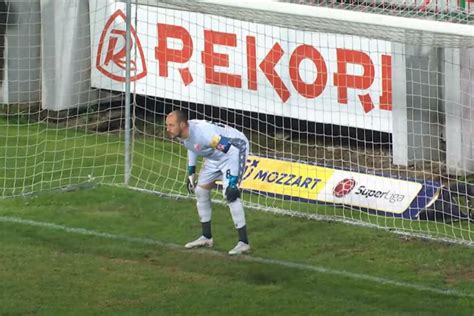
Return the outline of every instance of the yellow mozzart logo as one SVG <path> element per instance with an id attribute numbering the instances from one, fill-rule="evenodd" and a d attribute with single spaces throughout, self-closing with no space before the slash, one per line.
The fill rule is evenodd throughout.
<path id="1" fill-rule="evenodd" d="M 287 196 L 312 200 L 316 200 L 318 194 L 325 186 L 327 181 L 333 174 L 334 170 L 322 167 L 293 162 L 252 156 L 248 156 L 247 163 L 243 176 L 243 180 L 241 184 L 242 189 L 260 191 Z"/>

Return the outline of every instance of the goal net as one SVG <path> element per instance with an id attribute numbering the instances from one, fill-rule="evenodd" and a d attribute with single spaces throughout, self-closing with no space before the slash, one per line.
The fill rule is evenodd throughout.
<path id="1" fill-rule="evenodd" d="M 22 25 L 23 30 L 5 29 L 4 75 L 0 143 L 4 164 L 0 179 L 3 197 L 14 196 L 90 183 L 121 185 L 174 197 L 191 198 L 185 187 L 187 152 L 179 143 L 170 141 L 166 134 L 164 118 L 172 109 L 184 110 L 191 119 L 203 119 L 232 126 L 244 132 L 250 141 L 251 148 L 241 185 L 245 206 L 265 211 L 312 219 L 333 220 L 388 229 L 407 234 L 473 245 L 472 201 L 474 178 L 474 27 L 471 1 L 349 1 L 222 1 L 212 0 L 134 1 L 92 0 L 78 1 L 26 7 L 18 20 L 6 20 L 4 24 Z M 222 194 L 215 192 L 214 201 L 222 201 Z M 20 48 L 28 42 L 28 50 Z"/>

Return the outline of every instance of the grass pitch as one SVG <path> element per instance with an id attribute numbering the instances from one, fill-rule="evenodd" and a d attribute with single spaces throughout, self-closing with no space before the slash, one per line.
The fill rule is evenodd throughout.
<path id="1" fill-rule="evenodd" d="M 247 219 L 252 251 L 250 257 L 232 258 L 225 253 L 235 245 L 237 238 L 229 212 L 224 205 L 214 205 L 213 228 L 215 247 L 213 251 L 185 251 L 181 245 L 199 236 L 200 226 L 193 201 L 171 199 L 117 187 L 123 180 L 123 135 L 119 133 L 91 133 L 76 129 L 56 129 L 41 123 L 22 123 L 0 120 L 0 189 L 2 197 L 16 196 L 0 200 L 0 315 L 272 315 L 381 314 L 472 315 L 474 308 L 474 248 L 407 238 L 384 231 L 330 222 L 320 222 L 247 210 Z M 184 192 L 185 151 L 179 146 L 150 137 L 135 137 L 133 166 L 130 184 L 136 188 L 177 194 Z M 358 211 L 275 200 L 260 196 L 245 195 L 246 200 L 272 207 L 337 216 L 415 232 L 474 240 L 473 229 L 466 223 L 450 225 L 405 221 L 367 215 Z M 51 191 L 89 181 L 96 186 L 88 190 L 70 191 Z"/>
<path id="2" fill-rule="evenodd" d="M 215 246 L 213 251 L 187 251 L 179 246 L 199 235 L 200 227 L 193 202 L 188 200 L 175 200 L 115 187 L 101 186 L 93 189 L 73 192 L 52 192 L 0 201 L 1 256 L 0 261 L 0 315 L 24 314 L 57 315 L 61 314 L 102 315 L 247 315 L 382 314 L 471 315 L 474 308 L 474 271 L 472 264 L 474 249 L 414 239 L 408 240 L 383 231 L 335 223 L 319 222 L 247 211 L 249 234 L 253 250 L 249 258 L 233 258 L 226 255 L 227 250 L 233 247 L 237 239 L 228 210 L 222 205 L 215 205 L 213 223 Z"/>

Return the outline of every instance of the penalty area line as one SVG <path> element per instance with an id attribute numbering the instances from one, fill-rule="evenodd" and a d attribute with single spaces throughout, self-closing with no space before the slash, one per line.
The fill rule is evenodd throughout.
<path id="1" fill-rule="evenodd" d="M 244 261 L 279 266 L 306 271 L 311 271 L 324 274 L 333 275 L 359 280 L 367 281 L 383 285 L 388 285 L 420 291 L 424 291 L 442 295 L 459 297 L 474 298 L 474 294 L 460 291 L 453 289 L 444 289 L 426 286 L 418 284 L 399 281 L 357 273 L 300 263 L 282 260 L 257 257 L 248 255 L 238 257 Z M 188 252 L 183 246 L 176 244 L 148 238 L 133 237 L 129 236 L 100 232 L 83 228 L 78 228 L 46 222 L 42 222 L 14 217 L 4 216 L 0 216 L 0 222 L 30 226 L 76 234 L 134 243 L 164 247 L 170 249 Z M 199 252 L 210 254 L 216 256 L 228 256 L 218 251 L 207 249 L 200 249 Z"/>

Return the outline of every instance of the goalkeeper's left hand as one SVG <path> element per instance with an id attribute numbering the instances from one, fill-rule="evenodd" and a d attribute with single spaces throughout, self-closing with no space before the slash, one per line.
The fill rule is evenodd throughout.
<path id="1" fill-rule="evenodd" d="M 238 177 L 234 176 L 230 176 L 229 179 L 229 183 L 226 189 L 225 194 L 226 199 L 230 204 L 239 198 L 240 198 L 240 191 L 238 187 L 237 186 Z"/>

